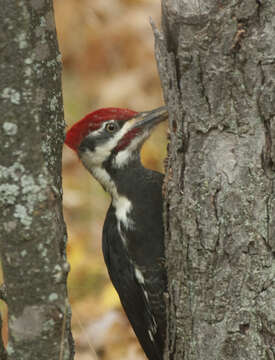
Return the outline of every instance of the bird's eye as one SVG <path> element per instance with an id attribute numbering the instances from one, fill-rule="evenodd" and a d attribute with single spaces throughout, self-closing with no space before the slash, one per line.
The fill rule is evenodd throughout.
<path id="1" fill-rule="evenodd" d="M 110 132 L 108 133 L 113 133 L 117 128 L 116 124 L 113 122 L 109 123 L 108 122 L 105 126 L 106 131 Z"/>

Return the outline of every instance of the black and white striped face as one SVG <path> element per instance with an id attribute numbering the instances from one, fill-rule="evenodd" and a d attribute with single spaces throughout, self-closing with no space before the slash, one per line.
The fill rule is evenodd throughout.
<path id="1" fill-rule="evenodd" d="M 161 107 L 149 112 L 137 113 L 128 109 L 111 108 L 99 109 L 89 114 L 72 126 L 67 133 L 65 143 L 72 149 L 77 152 L 82 162 L 87 169 L 115 199 L 117 196 L 117 192 L 115 184 L 111 176 L 112 170 L 125 169 L 130 166 L 131 162 L 139 159 L 139 155 L 140 149 L 144 141 L 148 138 L 156 124 L 166 119 L 168 115 L 166 107 Z"/>
<path id="2" fill-rule="evenodd" d="M 149 135 L 149 131 L 137 131 L 140 129 L 132 129 L 135 121 L 135 118 L 124 122 L 111 119 L 102 123 L 98 129 L 89 133 L 82 141 L 78 149 L 78 153 L 80 158 L 88 170 L 92 171 L 95 167 L 103 167 L 103 163 L 112 158 L 112 164 L 114 167 L 127 165 L 132 155 L 133 155 L 130 146 L 132 149 L 131 143 L 134 142 L 136 147 L 144 141 Z"/>
<path id="3" fill-rule="evenodd" d="M 162 108 L 154 110 L 153 112 L 140 113 L 136 116 L 126 121 L 122 120 L 109 119 L 101 123 L 97 129 L 89 132 L 82 140 L 77 150 L 80 158 L 86 168 L 93 173 L 98 168 L 104 168 L 104 164 L 108 161 L 113 168 L 122 168 L 128 165 L 134 158 L 139 156 L 139 152 L 142 145 L 151 133 L 154 126 L 167 117 L 167 111 Z"/>

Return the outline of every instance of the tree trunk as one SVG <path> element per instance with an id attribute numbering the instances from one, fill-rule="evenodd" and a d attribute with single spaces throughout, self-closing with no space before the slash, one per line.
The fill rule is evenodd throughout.
<path id="1" fill-rule="evenodd" d="M 166 102 L 169 108 L 171 138 L 165 189 L 166 240 L 169 282 L 167 359 L 192 360 L 275 360 L 275 196 L 274 192 L 275 156 L 275 0 L 220 1 L 172 0 L 163 2 L 163 34 L 155 30 L 156 42 L 156 54 Z"/>
<path id="2" fill-rule="evenodd" d="M 52 0 L 1 0 L 0 26 L 1 50 L 1 110 L 0 139 L 1 143 L 0 158 L 0 197 L 1 217 L 0 228 L 1 240 L 0 247 L 4 279 L 7 291 L 7 301 L 9 316 L 9 339 L 7 349 L 8 360 L 19 360 L 29 359 L 50 360 L 73 359 L 73 349 L 70 328 L 70 309 L 67 297 L 66 283 L 68 268 L 65 251 L 66 241 L 66 231 L 62 213 L 61 154 L 64 135 L 64 125 L 61 86 L 61 65 L 56 36 Z"/>

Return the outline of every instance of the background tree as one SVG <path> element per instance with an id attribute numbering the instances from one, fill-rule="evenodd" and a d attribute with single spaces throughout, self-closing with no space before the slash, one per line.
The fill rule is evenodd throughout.
<path id="1" fill-rule="evenodd" d="M 66 231 L 63 219 L 61 203 L 62 198 L 61 181 L 61 152 L 64 135 L 64 126 L 61 87 L 61 59 L 58 49 L 55 28 L 52 1 L 48 0 L 31 1 L 27 0 L 15 0 L 7 1 L 1 0 L 0 28 L 1 44 L 1 112 L 0 191 L 1 218 L 0 227 L 1 240 L 0 247 L 4 277 L 7 293 L 6 297 L 9 315 L 9 340 L 7 349 L 8 359 L 73 359 L 73 354 L 70 327 L 70 309 L 67 298 L 66 283 L 68 268 L 65 251 Z"/>
<path id="2" fill-rule="evenodd" d="M 170 297 L 168 302 L 169 320 L 167 358 L 184 360 L 217 359 L 267 360 L 275 358 L 275 256 L 275 203 L 274 199 L 275 109 L 275 4 L 273 0 L 259 1 L 215 1 L 182 0 L 178 1 L 162 1 L 163 19 L 163 34 L 155 31 L 157 59 L 166 101 L 170 111 L 171 140 L 166 179 L 166 228 L 169 286 Z"/>

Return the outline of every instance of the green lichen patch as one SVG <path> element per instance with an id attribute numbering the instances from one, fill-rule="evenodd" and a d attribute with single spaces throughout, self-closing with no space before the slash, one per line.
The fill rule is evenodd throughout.
<path id="1" fill-rule="evenodd" d="M 32 222 L 32 218 L 27 212 L 27 208 L 20 204 L 17 204 L 15 207 L 14 217 L 19 219 L 22 224 L 28 228 L 29 228 Z"/>
<path id="2" fill-rule="evenodd" d="M 21 176 L 24 173 L 25 169 L 23 165 L 18 162 L 15 162 L 12 166 L 8 167 L 5 167 L 0 165 L 0 180 L 3 179 L 10 179 L 14 181 L 17 181 Z"/>
<path id="3" fill-rule="evenodd" d="M 23 33 L 18 34 L 15 39 L 15 40 L 18 44 L 19 49 L 23 49 L 27 47 L 28 44 L 27 39 L 26 33 L 22 32 Z"/>
<path id="4" fill-rule="evenodd" d="M 58 298 L 58 294 L 56 293 L 51 293 L 49 296 L 49 301 L 52 302 L 56 301 Z"/>
<path id="5" fill-rule="evenodd" d="M 52 112 L 56 111 L 59 105 L 58 100 L 56 97 L 57 96 L 53 96 L 50 102 L 50 109 Z"/>
<path id="6" fill-rule="evenodd" d="M 1 96 L 4 99 L 11 100 L 9 101 L 13 104 L 19 105 L 20 103 L 21 96 L 19 92 L 12 88 L 6 87 L 8 88 L 4 88 L 2 93 Z"/>
<path id="7" fill-rule="evenodd" d="M 9 122 L 4 122 L 3 127 L 4 133 L 9 136 L 15 135 L 17 132 L 18 128 L 16 124 Z"/>
<path id="8" fill-rule="evenodd" d="M 18 185 L 5 183 L 0 185 L 0 203 L 10 204 L 14 204 L 19 193 L 19 187 L 17 186 Z"/>

